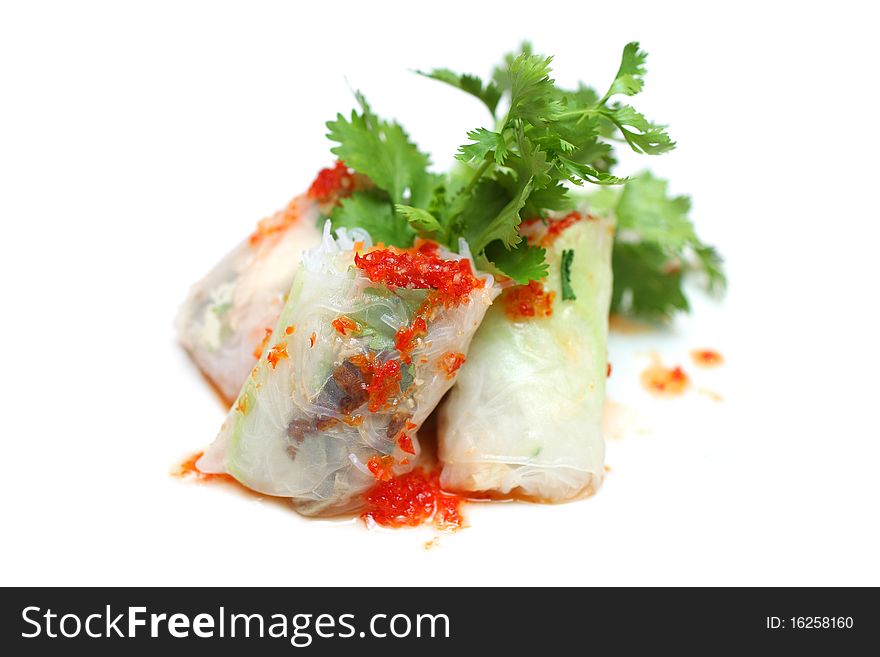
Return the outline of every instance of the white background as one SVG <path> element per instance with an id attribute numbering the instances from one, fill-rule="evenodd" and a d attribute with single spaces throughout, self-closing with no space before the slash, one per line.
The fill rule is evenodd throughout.
<path id="1" fill-rule="evenodd" d="M 2 443 L 0 584 L 880 584 L 877 295 L 878 223 L 876 16 L 868 15 L 869 3 L 717 3 L 353 2 L 315 3 L 4 3 L 0 12 L 0 237 Z M 408 71 L 437 65 L 484 74 L 524 37 L 556 58 L 557 80 L 570 86 L 580 78 L 600 88 L 612 79 L 624 43 L 637 38 L 650 54 L 647 88 L 635 104 L 649 116 L 669 123 L 680 148 L 667 156 L 625 160 L 628 172 L 646 164 L 673 181 L 673 191 L 692 194 L 698 230 L 727 256 L 731 288 L 723 303 L 700 302 L 694 316 L 663 332 L 613 338 L 610 398 L 639 412 L 638 428 L 609 443 L 607 484 L 594 499 L 562 506 L 483 505 L 467 510 L 471 527 L 424 551 L 432 531 L 368 531 L 358 524 L 305 520 L 279 507 L 211 486 L 182 483 L 167 475 L 174 462 L 211 442 L 224 412 L 176 344 L 170 322 L 189 285 L 266 215 L 306 188 L 317 169 L 332 162 L 322 123 L 353 105 L 349 86 L 364 90 L 379 114 L 397 117 L 442 168 L 468 130 L 487 123 L 479 103 Z M 654 401 L 636 382 L 649 350 L 688 367 L 687 350 L 701 345 L 721 349 L 728 363 L 716 373 L 692 371 L 698 383 L 725 396 L 720 404 L 694 391 L 680 400 Z"/>

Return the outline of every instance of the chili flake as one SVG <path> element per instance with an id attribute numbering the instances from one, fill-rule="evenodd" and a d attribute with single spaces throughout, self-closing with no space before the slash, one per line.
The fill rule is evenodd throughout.
<path id="1" fill-rule="evenodd" d="M 466 360 L 465 355 L 461 353 L 450 352 L 446 352 L 441 358 L 439 362 L 440 369 L 445 373 L 448 378 L 453 378 L 457 371 Z"/>
<path id="2" fill-rule="evenodd" d="M 402 451 L 406 453 L 411 455 L 415 455 L 415 450 L 413 444 L 412 439 L 409 435 L 405 433 L 401 433 L 397 441 L 399 446 Z"/>
<path id="3" fill-rule="evenodd" d="M 280 360 L 288 358 L 287 344 L 284 340 L 274 345 L 269 351 L 267 355 L 267 360 L 271 365 L 274 370 Z"/>
<path id="4" fill-rule="evenodd" d="M 345 315 L 343 315 L 331 321 L 331 323 L 338 333 L 344 336 L 347 334 L 355 333 L 360 331 L 360 327 L 358 323 Z"/>
<path id="5" fill-rule="evenodd" d="M 379 481 L 383 482 L 391 480 L 393 476 L 393 470 L 392 470 L 394 459 L 389 455 L 377 455 L 371 456 L 367 463 L 367 467 L 373 476 Z"/>
<path id="6" fill-rule="evenodd" d="M 424 317 L 420 315 L 415 318 L 412 325 L 401 327 L 397 332 L 395 338 L 395 345 L 401 355 L 401 359 L 406 363 L 411 362 L 410 352 L 412 351 L 416 339 L 427 334 L 427 325 Z"/>

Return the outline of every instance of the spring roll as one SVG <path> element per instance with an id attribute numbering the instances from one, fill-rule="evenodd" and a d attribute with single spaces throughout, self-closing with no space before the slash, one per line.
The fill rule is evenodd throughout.
<path id="1" fill-rule="evenodd" d="M 180 341 L 203 372 L 215 385 L 222 397 L 228 402 L 234 399 L 257 360 L 279 315 L 304 250 L 320 243 L 319 217 L 329 213 L 338 200 L 366 184 L 363 177 L 352 172 L 340 162 L 335 167 L 322 170 L 306 193 L 296 197 L 283 209 L 260 221 L 255 231 L 221 260 L 205 277 L 193 286 L 177 317 L 176 325 Z"/>
<path id="2" fill-rule="evenodd" d="M 297 510 L 306 515 L 330 515 L 354 511 L 363 506 L 363 495 L 374 483 L 411 470 L 420 451 L 416 431 L 453 383 L 476 330 L 498 290 L 491 275 L 476 273 L 464 242 L 459 255 L 426 241 L 410 249 L 373 248 L 365 231 L 340 229 L 335 240 L 327 223 L 321 245 L 305 253 L 276 326 L 258 362 L 244 384 L 215 442 L 196 465 L 205 473 L 228 473 L 246 486 L 264 494 L 290 498 Z"/>
<path id="3" fill-rule="evenodd" d="M 531 242 L 546 247 L 549 272 L 544 280 L 506 289 L 489 311 L 473 341 L 468 361 L 439 413 L 439 455 L 443 465 L 441 481 L 446 489 L 558 503 L 590 493 L 600 485 L 603 475 L 604 444 L 600 429 L 607 372 L 607 341 L 608 313 L 612 288 L 611 255 L 614 228 L 611 221 L 575 212 L 557 220 L 528 222 L 521 230 Z"/>

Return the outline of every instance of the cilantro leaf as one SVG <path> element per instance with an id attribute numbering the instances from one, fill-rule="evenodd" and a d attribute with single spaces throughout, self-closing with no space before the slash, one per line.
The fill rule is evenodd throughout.
<path id="1" fill-rule="evenodd" d="M 494 69 L 491 76 L 494 84 L 502 93 L 510 91 L 511 83 L 510 68 L 516 58 L 522 54 L 529 55 L 533 55 L 533 47 L 530 41 L 523 41 L 520 45 L 518 51 L 506 53 L 502 59 L 502 63 Z"/>
<path id="2" fill-rule="evenodd" d="M 533 191 L 530 195 L 523 209 L 522 214 L 527 217 L 544 217 L 547 211 L 558 211 L 573 209 L 575 201 L 568 192 L 567 187 L 559 181 L 549 186 Z"/>
<path id="3" fill-rule="evenodd" d="M 336 120 L 326 123 L 329 130 L 328 138 L 338 143 L 330 150 L 349 166 L 370 179 L 375 187 L 368 191 L 358 192 L 334 209 L 331 218 L 334 227 L 360 227 L 368 230 L 375 241 L 405 247 L 410 246 L 417 231 L 431 233 L 443 230 L 436 218 L 424 208 L 435 203 L 438 190 L 443 187 L 444 177 L 428 171 L 429 158 L 416 147 L 399 124 L 382 120 L 374 114 L 365 97 L 360 92 L 355 93 L 361 111 L 353 110 L 349 119 L 338 114 Z"/>
<path id="4" fill-rule="evenodd" d="M 510 106 L 508 119 L 523 119 L 538 127 L 555 118 L 560 109 L 560 105 L 554 94 L 554 80 L 550 79 L 552 57 L 545 57 L 523 53 L 511 63 L 508 72 L 510 83 Z"/>
<path id="5" fill-rule="evenodd" d="M 450 213 L 453 217 L 450 223 L 450 231 L 453 241 L 459 236 L 465 237 L 474 253 L 478 254 L 474 246 L 474 239 L 481 227 L 486 225 L 501 212 L 511 199 L 511 194 L 498 181 L 488 178 L 479 181 L 470 192 L 461 191 L 450 204 Z"/>
<path id="6" fill-rule="evenodd" d="M 428 172 L 429 158 L 410 141 L 408 135 L 398 123 L 382 121 L 373 114 L 362 95 L 357 95 L 363 111 L 359 114 L 353 109 L 349 120 L 339 113 L 334 121 L 327 122 L 329 139 L 339 144 L 330 150 L 349 166 L 370 178 L 376 186 L 388 193 L 393 202 L 422 207 L 430 200 L 435 180 Z"/>
<path id="7" fill-rule="evenodd" d="M 554 179 L 551 175 L 553 167 L 553 154 L 538 147 L 525 133 L 520 133 L 516 141 L 516 155 L 511 157 L 508 167 L 519 181 L 523 181 L 527 178 L 531 178 L 533 182 L 533 189 L 543 189 L 552 183 Z"/>
<path id="8" fill-rule="evenodd" d="M 623 313 L 651 320 L 662 320 L 671 318 L 678 311 L 688 311 L 690 307 L 682 288 L 683 276 L 681 269 L 671 266 L 668 254 L 659 245 L 652 243 L 631 244 L 616 242 L 613 247 L 612 262 L 614 282 L 611 303 L 611 313 Z"/>
<path id="9" fill-rule="evenodd" d="M 420 232 L 440 232 L 442 228 L 439 222 L 429 211 L 422 209 L 404 205 L 396 204 L 394 208 L 398 215 L 402 216 L 413 228 Z"/>
<path id="10" fill-rule="evenodd" d="M 385 200 L 370 192 L 360 191 L 342 200 L 341 204 L 334 209 L 331 216 L 331 220 L 333 227 L 361 228 L 368 231 L 374 242 L 378 242 L 405 247 L 412 243 L 414 236 L 414 232 L 405 219 L 394 213 L 391 205 Z"/>
<path id="11" fill-rule="evenodd" d="M 618 231 L 635 233 L 640 241 L 662 243 L 666 248 L 678 251 L 687 245 L 697 242 L 693 226 L 688 216 L 691 206 L 691 200 L 686 196 L 671 196 L 668 192 L 668 182 L 647 172 L 643 172 L 633 179 L 625 186 L 616 206 L 617 224 Z"/>
<path id="12" fill-rule="evenodd" d="M 517 229 L 521 221 L 520 212 L 524 205 L 533 186 L 533 178 L 529 178 L 523 182 L 514 195 L 501 209 L 495 216 L 480 224 L 467 225 L 467 240 L 473 252 L 479 254 L 484 250 L 489 243 L 497 239 L 501 241 L 508 248 L 512 248 L 522 240 Z"/>
<path id="13" fill-rule="evenodd" d="M 495 241 L 489 244 L 485 251 L 485 257 L 494 267 L 499 272 L 511 278 L 520 284 L 526 284 L 532 280 L 538 281 L 546 277 L 548 270 L 548 265 L 545 260 L 545 251 L 544 247 L 530 245 L 524 240 L 511 249 L 506 248 L 501 241 Z"/>
<path id="14" fill-rule="evenodd" d="M 466 162 L 481 162 L 492 152 L 494 161 L 498 164 L 503 164 L 508 152 L 504 137 L 499 133 L 493 132 L 483 128 L 467 132 L 468 137 L 473 143 L 461 146 L 456 158 Z"/>
<path id="15" fill-rule="evenodd" d="M 691 205 L 689 197 L 669 195 L 667 181 L 645 172 L 629 180 L 616 201 L 605 195 L 594 195 L 592 206 L 596 208 L 613 208 L 617 218 L 617 234 L 613 248 L 612 260 L 614 283 L 612 298 L 612 312 L 624 313 L 648 319 L 668 319 L 677 311 L 689 311 L 689 304 L 682 287 L 685 275 L 691 272 L 703 273 L 709 291 L 720 292 L 726 286 L 721 260 L 716 250 L 700 241 L 688 216 Z"/>
<path id="16" fill-rule="evenodd" d="M 699 263 L 699 265 L 706 277 L 706 288 L 712 293 L 718 293 L 723 292 L 727 284 L 726 276 L 723 270 L 723 260 L 717 250 L 711 246 L 702 244 L 694 247 L 694 251 Z"/>
<path id="17" fill-rule="evenodd" d="M 666 126 L 651 122 L 629 105 L 614 104 L 609 106 L 607 102 L 612 96 L 621 94 L 631 96 L 640 92 L 644 84 L 646 53 L 641 51 L 637 42 L 630 42 L 624 49 L 620 66 L 614 80 L 604 96 L 596 101 L 596 92 L 582 85 L 577 92 L 560 92 L 563 109 L 556 116 L 561 122 L 560 131 L 581 131 L 585 147 L 590 139 L 609 138 L 618 130 L 628 145 L 636 152 L 642 154 L 660 154 L 673 149 L 676 145 L 665 131 Z"/>
<path id="18" fill-rule="evenodd" d="M 446 83 L 476 97 L 484 103 L 494 117 L 498 103 L 501 97 L 501 91 L 494 82 L 489 82 L 484 86 L 482 81 L 479 77 L 468 74 L 458 74 L 446 68 L 438 68 L 428 72 L 415 71 L 420 75 Z"/>
<path id="19" fill-rule="evenodd" d="M 649 121 L 641 114 L 628 105 L 621 106 L 617 105 L 609 109 L 602 110 L 600 113 L 619 129 L 625 140 L 635 152 L 646 154 L 661 154 L 674 149 L 676 145 L 665 131 L 666 126 L 655 124 Z"/>
<path id="20" fill-rule="evenodd" d="M 564 174 L 567 179 L 577 185 L 582 185 L 586 182 L 601 185 L 618 185 L 626 181 L 626 178 L 619 178 L 608 173 L 602 172 L 587 164 L 577 162 L 568 158 L 561 156 L 557 156 L 557 165 Z"/>
<path id="21" fill-rule="evenodd" d="M 638 42 L 630 42 L 625 46 L 622 56 L 621 64 L 614 80 L 602 100 L 601 105 L 613 95 L 622 94 L 629 96 L 633 96 L 642 90 L 644 83 L 643 77 L 646 73 L 645 62 L 648 54 L 641 50 Z"/>
<path id="22" fill-rule="evenodd" d="M 562 299 L 571 301 L 576 300 L 576 296 L 571 285 L 571 268 L 575 253 L 573 249 L 564 249 L 562 253 L 561 264 L 561 283 Z"/>

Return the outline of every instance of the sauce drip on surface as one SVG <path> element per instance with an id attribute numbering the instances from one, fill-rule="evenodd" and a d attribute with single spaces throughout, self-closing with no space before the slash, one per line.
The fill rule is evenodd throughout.
<path id="1" fill-rule="evenodd" d="M 443 491 L 440 486 L 438 471 L 427 473 L 419 467 L 409 473 L 383 481 L 379 481 L 365 496 L 367 507 L 360 517 L 369 525 L 377 525 L 387 527 L 415 527 L 430 521 L 438 529 L 454 530 L 463 527 L 463 518 L 460 511 L 461 497 Z"/>
<path id="2" fill-rule="evenodd" d="M 692 350 L 691 355 L 692 359 L 695 364 L 702 367 L 716 367 L 720 365 L 724 362 L 723 356 L 717 351 L 708 349 Z"/>
<path id="3" fill-rule="evenodd" d="M 659 396 L 679 396 L 689 387 L 689 377 L 679 365 L 671 368 L 664 366 L 659 358 L 655 358 L 654 362 L 642 372 L 641 379 L 643 386 L 650 392 Z"/>
<path id="4" fill-rule="evenodd" d="M 273 503 L 288 512 L 292 509 L 289 498 L 276 497 L 259 493 L 246 487 L 229 474 L 221 473 L 203 473 L 196 467 L 196 463 L 204 453 L 199 451 L 178 464 L 170 474 L 188 483 L 219 485 L 245 497 L 265 503 Z"/>
<path id="5" fill-rule="evenodd" d="M 208 481 L 217 480 L 231 482 L 235 482 L 234 478 L 227 474 L 214 474 L 201 472 L 196 466 L 197 461 L 203 456 L 204 452 L 200 450 L 180 463 L 171 474 L 182 479 L 189 479 L 199 481 Z"/>

